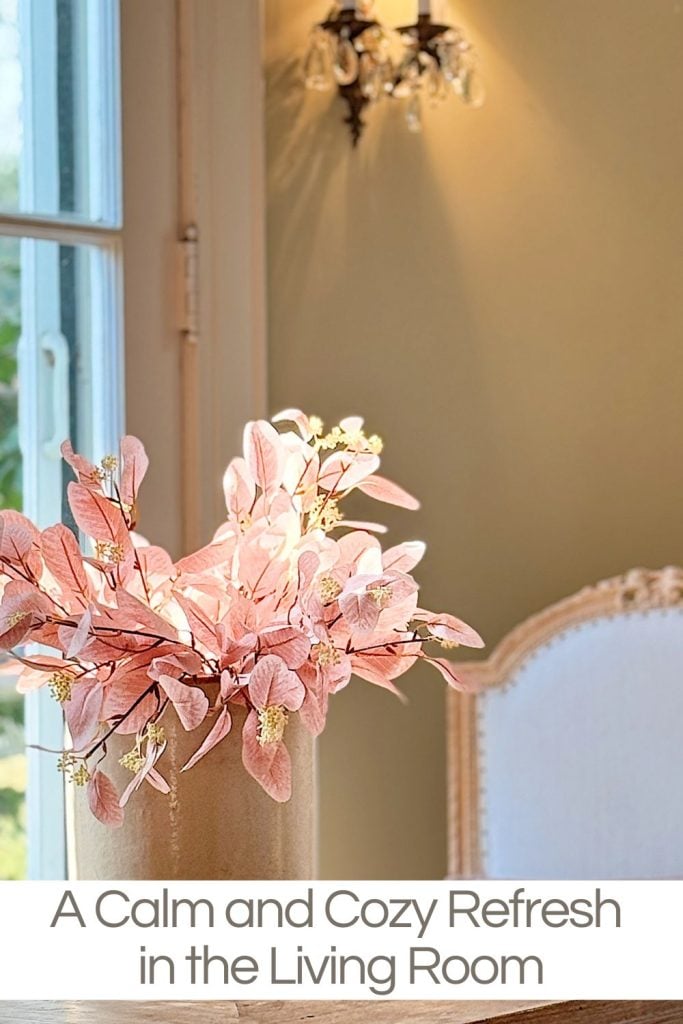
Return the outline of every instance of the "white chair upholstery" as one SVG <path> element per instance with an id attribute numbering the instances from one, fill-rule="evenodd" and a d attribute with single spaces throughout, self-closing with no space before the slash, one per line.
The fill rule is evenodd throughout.
<path id="1" fill-rule="evenodd" d="M 683 572 L 672 568 L 656 573 L 638 570 L 584 591 L 528 620 L 509 635 L 485 662 L 463 666 L 463 675 L 484 689 L 476 698 L 452 695 L 449 740 L 451 772 L 451 874 L 504 878 L 683 878 Z"/>

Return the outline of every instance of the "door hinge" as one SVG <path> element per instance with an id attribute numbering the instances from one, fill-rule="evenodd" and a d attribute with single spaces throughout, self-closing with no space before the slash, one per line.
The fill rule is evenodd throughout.
<path id="1" fill-rule="evenodd" d="M 199 236 L 197 226 L 191 223 L 185 230 L 184 234 L 179 243 L 181 260 L 180 272 L 181 292 L 180 331 L 186 341 L 191 344 L 197 344 L 199 340 Z"/>

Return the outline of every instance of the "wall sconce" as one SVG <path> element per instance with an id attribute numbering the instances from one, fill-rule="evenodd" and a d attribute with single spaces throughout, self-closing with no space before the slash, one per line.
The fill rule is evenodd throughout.
<path id="1" fill-rule="evenodd" d="M 337 4 L 332 9 L 327 20 L 314 27 L 309 50 L 305 62 L 305 83 L 308 88 L 321 91 L 330 89 L 336 84 L 341 97 L 346 101 L 349 111 L 345 121 L 349 126 L 354 147 L 358 141 L 363 128 L 362 112 L 369 103 L 377 101 L 385 91 L 390 91 L 393 86 L 393 64 L 390 58 L 391 38 L 384 28 L 370 16 L 373 3 L 359 3 L 353 2 Z"/>
<path id="2" fill-rule="evenodd" d="M 306 88 L 323 91 L 336 87 L 348 106 L 347 122 L 355 147 L 365 125 L 362 116 L 365 107 L 386 95 L 408 100 L 406 122 L 411 131 L 420 131 L 422 122 L 421 109 L 423 96 L 433 103 L 445 99 L 453 92 L 470 106 L 477 107 L 484 102 L 484 91 L 477 69 L 476 54 L 460 29 L 432 21 L 431 0 L 418 0 L 417 23 L 392 30 L 386 28 L 372 17 L 373 0 L 344 0 L 333 7 L 327 19 L 314 27 L 304 67 Z M 392 56 L 396 40 L 399 52 L 398 60 Z"/>

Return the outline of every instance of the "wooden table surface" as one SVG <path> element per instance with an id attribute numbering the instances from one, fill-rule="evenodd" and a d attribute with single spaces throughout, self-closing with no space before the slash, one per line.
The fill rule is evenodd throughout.
<path id="1" fill-rule="evenodd" d="M 243 1024 L 300 1024 L 306 1022 L 325 1024 L 438 1024 L 480 1024 L 489 1020 L 499 1024 L 681 1024 L 683 1020 L 683 1002 L 564 1002 L 560 1003 L 484 1002 L 400 1002 L 393 1001 L 355 1002 L 151 1002 L 147 1003 L 117 1002 L 0 1002 L 0 1022 L 11 1024 L 149 1024 L 220 1024 L 232 1022 Z"/>

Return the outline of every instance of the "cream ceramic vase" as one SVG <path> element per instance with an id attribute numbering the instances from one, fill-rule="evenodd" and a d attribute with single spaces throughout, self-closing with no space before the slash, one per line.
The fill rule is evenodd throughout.
<path id="1" fill-rule="evenodd" d="M 244 712 L 236 708 L 230 735 L 187 773 L 179 770 L 199 745 L 210 726 L 187 733 L 173 716 L 163 718 L 169 744 L 159 766 L 171 787 L 170 795 L 162 795 L 145 782 L 126 805 L 124 825 L 114 830 L 99 823 L 89 811 L 84 791 L 69 787 L 72 797 L 69 809 L 69 876 L 81 880 L 297 880 L 315 878 L 316 814 L 316 774 L 314 741 L 294 715 L 286 728 L 285 738 L 292 762 L 292 798 L 286 803 L 274 802 L 248 774 L 241 763 L 241 734 Z M 113 736 L 108 745 L 108 755 L 103 768 L 122 792 L 131 775 L 117 763 L 120 756 L 131 747 L 131 736 Z"/>

